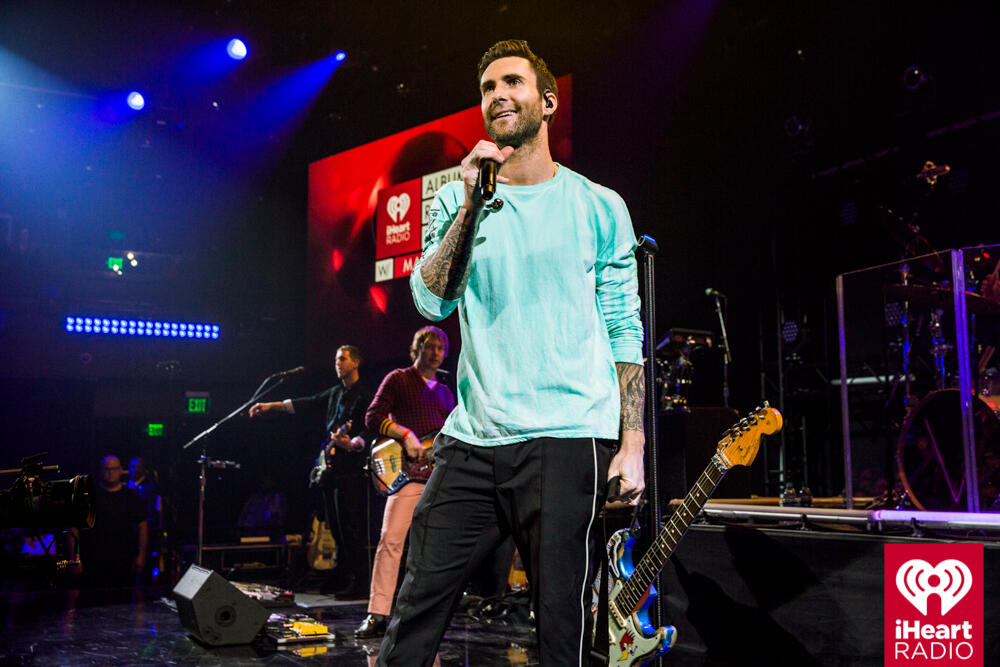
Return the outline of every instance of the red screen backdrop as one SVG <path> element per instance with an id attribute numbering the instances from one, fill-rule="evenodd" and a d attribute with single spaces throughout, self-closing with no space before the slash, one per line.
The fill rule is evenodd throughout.
<path id="1" fill-rule="evenodd" d="M 448 182 L 460 178 L 458 165 L 478 141 L 486 138 L 480 110 L 477 106 L 315 162 L 309 165 L 308 206 L 306 362 L 311 365 L 331 365 L 335 349 L 342 344 L 359 345 L 367 359 L 379 361 L 405 357 L 413 332 L 428 322 L 417 313 L 410 296 L 407 277 L 420 252 L 427 208 L 438 188 Z M 571 166 L 571 117 L 572 83 L 570 75 L 558 79 L 560 107 L 551 129 L 550 144 L 555 161 Z M 458 320 L 453 316 L 441 324 L 452 339 L 451 356 L 458 353 Z M 375 385 L 379 378 L 369 378 Z"/>

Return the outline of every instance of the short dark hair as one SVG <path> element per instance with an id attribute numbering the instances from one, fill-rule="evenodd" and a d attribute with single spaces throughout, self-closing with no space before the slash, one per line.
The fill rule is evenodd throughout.
<path id="1" fill-rule="evenodd" d="M 414 335 L 410 349 L 410 355 L 412 360 L 416 361 L 419 355 L 420 350 L 425 341 L 429 338 L 435 338 L 445 346 L 445 355 L 447 355 L 449 348 L 449 340 L 447 335 L 442 329 L 432 326 L 425 326 L 417 331 Z"/>
<path id="2" fill-rule="evenodd" d="M 558 87 L 554 76 L 543 59 L 534 54 L 526 40 L 503 40 L 493 45 L 484 53 L 479 62 L 478 69 L 478 77 L 480 81 L 485 71 L 492 62 L 501 58 L 510 57 L 520 57 L 528 60 L 536 76 L 536 83 L 539 94 L 544 99 L 547 90 L 558 97 Z M 548 117 L 547 121 L 551 123 L 554 118 L 554 113 Z"/>
<path id="3" fill-rule="evenodd" d="M 363 357 L 360 350 L 357 346 L 351 345 L 342 345 L 337 349 L 346 351 L 351 358 L 360 365 L 363 361 Z"/>

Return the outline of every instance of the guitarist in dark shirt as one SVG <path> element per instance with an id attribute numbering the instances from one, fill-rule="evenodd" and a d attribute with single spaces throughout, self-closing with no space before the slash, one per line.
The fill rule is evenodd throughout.
<path id="1" fill-rule="evenodd" d="M 366 533 L 364 524 L 365 512 L 364 502 L 369 486 L 363 467 L 365 459 L 365 413 L 374 395 L 358 380 L 362 356 L 357 346 L 345 345 L 337 349 L 335 365 L 340 383 L 316 395 L 275 402 L 257 403 L 250 408 L 249 414 L 251 418 L 270 412 L 304 414 L 325 408 L 327 443 L 313 476 L 323 493 L 327 523 L 337 544 L 338 558 L 334 581 L 323 587 L 339 597 L 350 598 L 366 591 L 368 582 L 364 551 Z"/>

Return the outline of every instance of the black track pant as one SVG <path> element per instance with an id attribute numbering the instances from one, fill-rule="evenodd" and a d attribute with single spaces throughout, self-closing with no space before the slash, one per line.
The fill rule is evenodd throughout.
<path id="1" fill-rule="evenodd" d="M 473 446 L 442 434 L 435 443 L 435 468 L 414 511 L 406 573 L 389 628 L 380 649 L 377 665 L 431 665 L 455 607 L 475 566 L 493 551 L 505 537 L 512 534 L 527 569 L 537 622 L 541 665 L 584 665 L 590 642 L 590 588 L 597 512 L 605 500 L 607 471 L 611 456 L 611 443 L 602 440 L 542 438 L 507 446 L 489 447 Z"/>

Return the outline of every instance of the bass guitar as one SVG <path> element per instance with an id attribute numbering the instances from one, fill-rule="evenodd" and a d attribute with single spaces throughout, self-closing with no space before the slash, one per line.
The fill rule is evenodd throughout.
<path id="1" fill-rule="evenodd" d="M 380 494 L 388 496 L 394 494 L 403 486 L 412 481 L 425 482 L 429 477 L 433 467 L 432 461 L 428 457 L 416 460 L 407 455 L 401 443 L 393 438 L 385 438 L 374 443 L 370 451 L 368 467 L 376 489 Z M 421 445 L 426 450 L 431 449 L 437 431 L 421 438 Z"/>
<path id="2" fill-rule="evenodd" d="M 674 626 L 654 628 L 649 619 L 648 611 L 657 594 L 653 584 L 655 577 L 674 551 L 692 521 L 702 508 L 728 470 L 737 465 L 749 466 L 757 455 L 762 435 L 771 435 L 781 430 L 783 421 L 780 413 L 765 402 L 763 408 L 759 408 L 725 432 L 710 462 L 637 565 L 633 566 L 632 553 L 635 540 L 626 529 L 615 532 L 607 544 L 607 554 L 609 559 L 608 602 L 609 665 L 628 667 L 643 665 L 670 649 L 677 637 Z M 594 584 L 594 601 L 592 612 L 596 623 L 597 595 L 601 581 Z"/>

